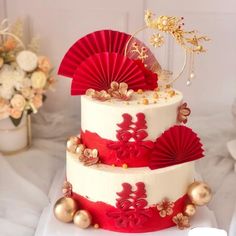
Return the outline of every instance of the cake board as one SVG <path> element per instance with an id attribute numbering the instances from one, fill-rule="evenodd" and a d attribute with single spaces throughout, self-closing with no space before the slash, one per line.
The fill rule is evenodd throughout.
<path id="1" fill-rule="evenodd" d="M 35 236 L 69 236 L 67 235 L 74 236 L 80 235 L 87 236 L 121 236 L 123 235 L 132 236 L 136 234 L 132 233 L 121 233 L 108 231 L 100 229 L 95 229 L 91 227 L 91 228 L 83 230 L 77 227 L 73 224 L 67 224 L 60 222 L 54 217 L 53 212 L 54 202 L 55 204 L 56 200 L 62 196 L 61 189 L 63 182 L 65 178 L 65 169 L 61 170 L 58 170 L 53 182 L 51 188 L 49 192 L 49 197 L 50 203 L 43 211 L 40 218 L 35 234 Z M 191 228 L 188 229 L 184 230 L 180 230 L 175 227 L 170 228 L 160 231 L 153 232 L 147 233 L 140 233 L 136 235 L 145 236 L 188 236 L 188 231 L 192 228 L 199 227 L 215 227 L 217 226 L 215 218 L 214 213 L 205 206 L 199 208 L 195 216 L 191 220 Z"/>

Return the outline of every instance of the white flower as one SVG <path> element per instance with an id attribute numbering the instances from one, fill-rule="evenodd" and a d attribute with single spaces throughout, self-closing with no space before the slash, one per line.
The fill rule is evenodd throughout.
<path id="1" fill-rule="evenodd" d="M 25 98 L 21 95 L 19 94 L 15 94 L 11 100 L 10 102 L 13 108 L 14 108 L 20 111 L 23 111 L 26 104 Z"/>
<path id="2" fill-rule="evenodd" d="M 46 86 L 47 78 L 44 72 L 40 71 L 37 71 L 33 73 L 31 77 L 32 87 L 35 89 L 40 89 L 44 88 L 45 84 Z"/>
<path id="3" fill-rule="evenodd" d="M 15 68 L 9 65 L 5 65 L 1 68 L 0 73 L 0 96 L 6 99 L 9 99 L 14 95 L 15 91 L 14 89 L 20 90 L 24 85 L 26 79 L 25 76 L 25 72 L 18 67 Z"/>
<path id="4" fill-rule="evenodd" d="M 27 50 L 23 50 L 25 51 L 22 51 L 17 55 L 16 60 L 17 63 L 21 69 L 27 72 L 30 72 L 36 69 L 38 65 L 38 58 L 36 54 L 30 51 Z"/>

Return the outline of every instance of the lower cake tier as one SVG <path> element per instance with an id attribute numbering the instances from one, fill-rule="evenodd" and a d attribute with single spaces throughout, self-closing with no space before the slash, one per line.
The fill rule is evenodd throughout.
<path id="1" fill-rule="evenodd" d="M 75 154 L 67 152 L 67 161 L 66 172 L 67 180 L 72 186 L 73 198 L 77 200 L 81 209 L 87 210 L 91 213 L 94 224 L 99 224 L 100 228 L 121 232 L 149 232 L 164 229 L 175 225 L 173 219 L 178 213 L 182 213 L 188 200 L 186 194 L 188 186 L 193 182 L 194 166 L 194 162 L 190 162 L 169 167 L 153 170 L 145 167 L 141 168 L 127 168 L 115 167 L 102 164 L 98 164 L 90 166 L 85 166 L 79 160 Z"/>

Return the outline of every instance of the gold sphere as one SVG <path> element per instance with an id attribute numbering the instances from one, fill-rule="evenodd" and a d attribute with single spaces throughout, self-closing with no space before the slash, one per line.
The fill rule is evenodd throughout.
<path id="1" fill-rule="evenodd" d="M 199 182 L 197 181 L 193 183 L 188 187 L 188 189 L 187 193 L 192 203 L 198 206 L 202 206 L 210 202 L 210 201 L 212 197 L 212 192 L 210 188 L 206 183 L 202 182 Z"/>
<path id="2" fill-rule="evenodd" d="M 58 199 L 54 206 L 54 214 L 56 218 L 60 221 L 67 223 L 72 222 L 74 215 L 78 209 L 78 205 L 74 199 L 72 198 L 67 197 L 63 197 L 59 199 Z"/>
<path id="3" fill-rule="evenodd" d="M 193 216 L 196 212 L 196 208 L 195 205 L 191 204 L 187 204 L 184 211 L 185 215 L 189 216 L 189 217 Z"/>
<path id="4" fill-rule="evenodd" d="M 75 225 L 83 229 L 87 228 L 91 225 L 92 221 L 92 218 L 90 214 L 87 210 L 81 210 L 77 211 L 75 215 L 74 216 L 74 217 L 73 221 Z"/>

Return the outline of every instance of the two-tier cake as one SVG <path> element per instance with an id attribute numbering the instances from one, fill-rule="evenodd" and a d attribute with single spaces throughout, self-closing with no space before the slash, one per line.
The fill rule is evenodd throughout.
<path id="1" fill-rule="evenodd" d="M 189 227 L 189 218 L 195 214 L 196 207 L 208 203 L 211 197 L 211 190 L 205 183 L 194 180 L 194 161 L 203 157 L 202 145 L 196 133 L 185 125 L 190 114 L 190 110 L 184 101 L 182 93 L 172 88 L 172 84 L 179 77 L 172 78 L 170 73 L 162 69 L 156 58 L 144 43 L 132 36 L 122 32 L 107 30 L 102 30 L 91 33 L 80 39 L 70 48 L 64 57 L 59 69 L 59 74 L 72 78 L 71 95 L 81 95 L 81 127 L 80 134 L 69 138 L 67 143 L 66 166 L 66 180 L 63 186 L 64 197 L 58 200 L 54 208 L 55 215 L 60 221 L 67 222 L 73 221 L 78 227 L 85 228 L 93 224 L 95 228 L 99 228 L 121 232 L 147 232 L 159 230 L 176 225 L 181 229 Z M 183 31 L 182 26 L 182 18 L 162 16 L 154 20 L 151 12 L 147 11 L 145 15 L 146 28 L 154 29 L 164 34 L 169 33 L 189 54 L 205 51 L 199 41 L 206 40 L 206 37 L 198 37 L 194 31 Z M 155 33 L 150 40 L 154 47 L 161 46 L 165 38 L 159 33 Z"/>

